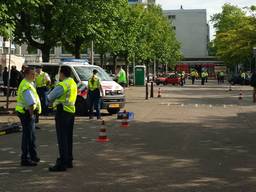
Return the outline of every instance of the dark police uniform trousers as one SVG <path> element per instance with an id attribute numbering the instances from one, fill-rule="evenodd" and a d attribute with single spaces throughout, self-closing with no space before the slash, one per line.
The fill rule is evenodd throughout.
<path id="1" fill-rule="evenodd" d="M 70 163 L 72 163 L 73 157 L 73 130 L 75 118 L 75 114 L 64 111 L 63 108 L 62 104 L 60 104 L 57 106 L 57 110 L 55 115 L 56 129 L 58 143 L 59 153 L 60 156 L 57 163 L 58 164 L 65 167 L 67 165 Z"/>
<path id="2" fill-rule="evenodd" d="M 25 161 L 37 158 L 36 146 L 35 127 L 35 115 L 32 116 L 32 118 L 27 110 L 25 113 L 26 114 L 17 113 L 17 114 L 20 119 L 22 127 L 22 142 L 21 146 L 22 152 L 21 159 Z"/>

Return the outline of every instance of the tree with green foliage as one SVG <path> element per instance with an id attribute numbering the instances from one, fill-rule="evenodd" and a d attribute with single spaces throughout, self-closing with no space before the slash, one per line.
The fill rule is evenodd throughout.
<path id="1" fill-rule="evenodd" d="M 63 13 L 69 5 L 68 1 L 60 0 L 24 0 L 20 1 L 6 0 L 3 3 L 7 8 L 8 15 L 15 26 L 14 35 L 14 41 L 19 44 L 26 43 L 30 46 L 42 51 L 42 58 L 44 62 L 48 62 L 50 57 L 50 50 L 60 42 L 60 38 L 62 35 L 62 31 L 63 27 L 69 27 L 65 25 L 65 17 L 63 17 Z"/>
<path id="2" fill-rule="evenodd" d="M 240 9 L 239 7 L 228 4 L 225 4 L 222 9 L 222 12 L 213 16 L 212 20 L 216 29 L 216 37 L 213 43 L 216 50 L 216 55 L 221 59 L 225 61 L 225 63 L 231 67 L 238 64 L 244 64 L 250 62 L 252 57 L 252 49 L 256 44 L 256 27 L 255 16 L 251 13 L 253 13 L 253 6 L 250 10 L 251 14 L 248 14 L 248 11 Z"/>

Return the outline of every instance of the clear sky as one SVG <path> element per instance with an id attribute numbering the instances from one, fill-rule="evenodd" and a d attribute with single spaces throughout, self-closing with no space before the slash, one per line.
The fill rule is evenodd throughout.
<path id="1" fill-rule="evenodd" d="M 226 3 L 230 3 L 234 5 L 236 5 L 240 7 L 244 7 L 254 5 L 252 4 L 256 5 L 256 0 L 156 0 L 157 4 L 160 4 L 164 10 L 175 9 L 179 9 L 181 5 L 182 5 L 184 9 L 207 9 L 208 15 L 208 19 L 209 21 L 212 14 L 222 11 L 221 10 L 222 5 Z M 211 24 L 211 38 L 213 38 L 214 32 L 214 31 Z"/>

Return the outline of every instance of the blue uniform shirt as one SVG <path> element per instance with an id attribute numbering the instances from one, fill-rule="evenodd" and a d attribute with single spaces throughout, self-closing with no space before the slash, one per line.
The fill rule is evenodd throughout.
<path id="1" fill-rule="evenodd" d="M 23 94 L 23 96 L 25 100 L 25 102 L 26 102 L 28 106 L 32 106 L 32 105 L 36 104 L 36 100 L 31 90 L 26 90 Z"/>
<path id="2" fill-rule="evenodd" d="M 56 86 L 49 94 L 47 97 L 50 102 L 52 102 L 58 98 L 63 95 L 64 91 L 63 87 L 61 86 Z"/>

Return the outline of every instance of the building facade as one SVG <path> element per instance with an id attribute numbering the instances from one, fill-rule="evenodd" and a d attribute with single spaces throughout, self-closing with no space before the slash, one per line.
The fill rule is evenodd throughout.
<path id="1" fill-rule="evenodd" d="M 131 4 L 143 3 L 144 4 L 155 4 L 155 0 L 128 0 L 128 3 Z"/>
<path id="2" fill-rule="evenodd" d="M 164 11 L 165 14 L 171 22 L 176 33 L 176 36 L 178 40 L 181 44 L 181 50 L 183 54 L 184 58 L 203 58 L 208 57 L 209 30 L 209 26 L 207 22 L 207 10 L 203 9 L 186 10 L 182 8 L 178 10 L 168 10 Z"/>

